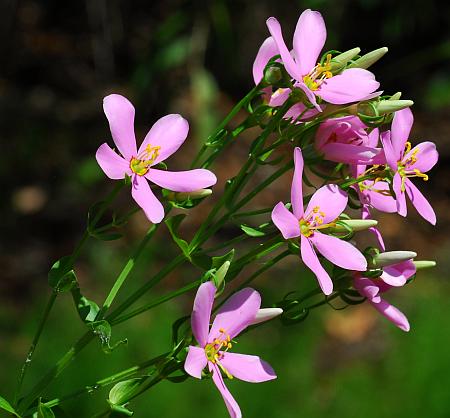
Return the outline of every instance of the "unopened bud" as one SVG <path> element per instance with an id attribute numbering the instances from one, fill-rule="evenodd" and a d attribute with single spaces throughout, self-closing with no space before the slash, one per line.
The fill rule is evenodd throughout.
<path id="1" fill-rule="evenodd" d="M 418 255 L 414 252 L 410 251 L 390 251 L 386 252 L 380 253 L 374 256 L 370 268 L 379 268 L 387 266 L 392 265 L 412 259 Z"/>
<path id="2" fill-rule="evenodd" d="M 331 63 L 331 70 L 333 73 L 337 72 L 341 70 L 345 67 L 347 63 L 360 53 L 361 49 L 357 47 L 350 50 L 344 52 L 332 58 Z"/>
<path id="3" fill-rule="evenodd" d="M 262 308 L 264 309 L 259 309 L 254 320 L 252 321 L 251 325 L 253 325 L 261 323 L 272 319 L 282 314 L 283 310 L 280 308 Z"/>
<path id="4" fill-rule="evenodd" d="M 417 270 L 422 269 L 435 267 L 436 266 L 436 262 L 435 261 L 427 260 L 419 260 L 417 261 L 413 261 L 414 264 Z"/>
<path id="5" fill-rule="evenodd" d="M 167 195 L 170 200 L 178 201 L 179 202 L 183 202 L 189 199 L 197 199 L 204 198 L 212 194 L 212 190 L 210 189 L 200 189 L 195 191 L 189 192 L 171 192 Z"/>
<path id="6" fill-rule="evenodd" d="M 213 282 L 219 294 L 223 289 L 225 277 L 227 273 L 230 266 L 230 261 L 225 261 L 219 268 L 216 272 L 213 279 Z"/>
<path id="7" fill-rule="evenodd" d="M 383 47 L 370 52 L 364 55 L 358 59 L 354 61 L 351 65 L 348 66 L 348 68 L 356 68 L 367 69 L 380 59 L 388 52 L 388 48 L 387 47 Z"/>
<path id="8" fill-rule="evenodd" d="M 339 220 L 339 223 L 335 226 L 328 229 L 331 232 L 347 232 L 350 228 L 354 232 L 363 231 L 375 226 L 379 223 L 375 220 L 369 219 L 363 220 L 365 219 L 347 219 L 343 220 Z"/>
<path id="9" fill-rule="evenodd" d="M 400 110 L 410 107 L 414 104 L 414 102 L 410 100 L 382 100 L 376 104 L 376 107 L 380 115 L 384 114 L 393 113 Z"/>
<path id="10" fill-rule="evenodd" d="M 267 84 L 272 85 L 277 84 L 283 77 L 283 73 L 281 68 L 273 66 L 270 67 L 265 70 L 264 75 L 264 80 Z"/>

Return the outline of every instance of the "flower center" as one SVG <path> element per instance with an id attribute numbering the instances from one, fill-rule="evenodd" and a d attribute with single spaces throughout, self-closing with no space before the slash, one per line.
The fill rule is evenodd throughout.
<path id="1" fill-rule="evenodd" d="M 318 90 L 323 81 L 332 77 L 333 75 L 331 71 L 331 58 L 332 58 L 331 54 L 327 54 L 325 64 L 318 63 L 308 74 L 303 77 L 303 80 L 305 84 L 310 90 L 314 91 Z"/>
<path id="2" fill-rule="evenodd" d="M 148 169 L 154 162 L 159 156 L 161 147 L 159 146 L 152 146 L 149 143 L 145 148 L 143 152 L 140 153 L 137 157 L 133 157 L 130 161 L 130 169 L 137 175 L 141 176 L 145 175 L 148 171 Z"/>
<path id="3" fill-rule="evenodd" d="M 325 212 L 321 211 L 319 206 L 316 206 L 307 216 L 299 220 L 300 231 L 303 236 L 308 237 L 312 236 L 315 230 L 323 229 L 336 226 L 336 222 L 332 222 L 324 224 Z"/>
<path id="4" fill-rule="evenodd" d="M 219 366 L 226 376 L 230 379 L 234 378 L 228 371 L 221 363 L 220 361 L 224 356 L 224 352 L 228 351 L 232 346 L 230 335 L 226 333 L 225 329 L 221 328 L 219 330 L 221 334 L 212 342 L 205 345 L 204 350 L 208 361 Z"/>
<path id="5" fill-rule="evenodd" d="M 420 152 L 419 148 L 416 148 L 408 157 L 402 160 L 397 162 L 397 167 L 398 172 L 402 178 L 402 182 L 401 189 L 404 193 L 405 189 L 405 179 L 409 177 L 417 177 L 421 178 L 425 181 L 428 181 L 429 178 L 427 174 L 421 172 L 419 169 L 414 168 L 410 167 L 418 161 L 417 154 Z M 405 155 L 409 154 L 411 150 L 411 142 L 406 142 L 404 154 Z"/>

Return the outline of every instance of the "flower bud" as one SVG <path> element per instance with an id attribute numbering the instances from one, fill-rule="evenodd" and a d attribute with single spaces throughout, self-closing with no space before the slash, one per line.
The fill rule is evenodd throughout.
<path id="1" fill-rule="evenodd" d="M 328 231 L 333 232 L 348 232 L 348 229 L 350 229 L 354 232 L 363 231 L 375 226 L 379 223 L 375 220 L 369 219 L 347 219 L 338 221 L 340 222 L 333 227 L 328 229 Z"/>
<path id="2" fill-rule="evenodd" d="M 365 118 L 371 119 L 375 119 L 379 118 L 383 119 L 383 115 L 393 113 L 399 110 L 412 106 L 414 102 L 410 100 L 394 100 L 391 99 L 387 100 L 374 101 L 366 102 L 362 102 L 351 106 L 348 113 L 357 115 L 364 121 Z"/>
<path id="3" fill-rule="evenodd" d="M 413 261 L 414 264 L 417 270 L 422 269 L 435 267 L 436 266 L 436 262 L 435 261 L 427 260 L 419 260 L 417 261 Z"/>
<path id="4" fill-rule="evenodd" d="M 217 290 L 216 295 L 217 296 L 223 291 L 224 285 L 225 277 L 231 264 L 230 261 L 225 261 L 218 269 L 215 274 L 213 278 L 213 282 Z"/>
<path id="5" fill-rule="evenodd" d="M 380 59 L 388 52 L 388 48 L 387 47 L 383 47 L 370 52 L 364 55 L 358 59 L 354 61 L 351 65 L 348 66 L 348 68 L 356 68 L 367 69 Z"/>
<path id="6" fill-rule="evenodd" d="M 282 314 L 283 310 L 280 308 L 262 308 L 264 309 L 259 309 L 254 320 L 252 321 L 251 325 L 253 325 L 261 323 L 272 319 Z"/>
<path id="7" fill-rule="evenodd" d="M 395 264 L 409 260 L 417 256 L 416 252 L 408 251 L 391 251 L 380 253 L 374 256 L 371 264 L 372 264 L 371 268 L 379 268 Z"/>
<path id="8" fill-rule="evenodd" d="M 388 99 L 392 101 L 394 100 L 398 100 L 400 99 L 402 94 L 401 92 L 398 92 L 394 94 Z"/>
<path id="9" fill-rule="evenodd" d="M 380 115 L 389 113 L 393 113 L 411 106 L 415 103 L 414 102 L 410 100 L 393 100 L 389 99 L 391 100 L 383 100 L 379 101 L 376 105 L 377 110 Z"/>
<path id="10" fill-rule="evenodd" d="M 344 68 L 349 61 L 359 54 L 361 50 L 358 47 L 344 52 L 332 58 L 331 63 L 331 67 L 330 71 L 334 73 L 338 72 Z"/>
<path id="11" fill-rule="evenodd" d="M 204 198 L 212 194 L 212 190 L 210 189 L 200 189 L 195 191 L 189 192 L 172 192 L 172 191 L 167 194 L 167 197 L 171 200 L 177 201 L 179 202 L 183 202 L 189 199 L 197 199 Z"/>

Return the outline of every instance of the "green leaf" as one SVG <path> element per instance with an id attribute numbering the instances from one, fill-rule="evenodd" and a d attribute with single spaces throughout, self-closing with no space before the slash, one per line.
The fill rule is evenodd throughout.
<path id="1" fill-rule="evenodd" d="M 248 226 L 244 224 L 243 224 L 239 226 L 245 234 L 251 237 L 261 237 L 266 235 L 266 233 L 261 230 L 260 227 L 256 228 Z M 267 224 L 263 225 L 266 226 Z"/>
<path id="2" fill-rule="evenodd" d="M 49 407 L 42 403 L 42 399 L 39 399 L 39 402 L 37 412 L 37 418 L 55 418 L 55 416 L 53 412 Z"/>
<path id="3" fill-rule="evenodd" d="M 21 417 L 19 415 L 7 400 L 0 396 L 0 408 L 14 415 L 19 418 Z"/>
<path id="4" fill-rule="evenodd" d="M 96 336 L 98 336 L 101 343 L 102 349 L 106 354 L 110 353 L 114 350 L 120 345 L 128 343 L 126 339 L 119 341 L 112 345 L 111 344 L 111 336 L 112 332 L 111 329 L 111 325 L 105 320 L 101 320 L 99 321 L 91 322 L 89 325 Z"/>
<path id="5" fill-rule="evenodd" d="M 235 251 L 233 248 L 232 250 L 221 256 L 212 257 L 211 265 L 211 269 L 217 269 L 221 267 L 227 260 L 231 263 L 234 257 Z"/>
<path id="6" fill-rule="evenodd" d="M 138 387 L 139 387 L 143 379 L 139 378 L 135 378 L 129 380 L 123 381 L 116 384 L 110 391 L 108 400 L 111 405 L 122 405 L 126 404 L 133 395 Z"/>
<path id="7" fill-rule="evenodd" d="M 78 313 L 82 321 L 86 323 L 90 323 L 94 321 L 100 309 L 96 303 L 88 299 L 81 294 L 81 289 L 77 286 L 71 290 L 71 293 Z"/>
<path id="8" fill-rule="evenodd" d="M 181 223 L 187 215 L 181 214 L 168 218 L 165 222 L 174 241 L 179 247 L 183 252 L 186 257 L 190 260 L 191 259 L 189 250 L 189 246 L 187 242 L 178 236 L 178 229 Z"/>
<path id="9" fill-rule="evenodd" d="M 48 274 L 48 282 L 51 287 L 57 292 L 65 292 L 71 290 L 75 286 L 77 282 L 75 273 L 73 269 L 73 264 L 71 256 L 64 256 L 53 264 Z"/>

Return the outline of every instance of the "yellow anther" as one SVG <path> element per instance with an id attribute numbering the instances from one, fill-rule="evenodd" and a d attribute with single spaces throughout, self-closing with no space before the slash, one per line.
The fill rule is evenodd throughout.
<path id="1" fill-rule="evenodd" d="M 225 329 L 223 328 L 221 328 L 220 327 L 219 332 L 224 333 L 225 333 Z"/>
<path id="2" fill-rule="evenodd" d="M 427 174 L 423 173 L 419 170 L 418 169 L 414 169 L 414 171 L 417 177 L 421 177 L 424 181 L 428 181 L 429 178 Z"/>
<path id="3" fill-rule="evenodd" d="M 232 344 L 230 343 L 228 343 L 227 346 L 227 348 L 231 349 L 232 348 Z"/>
<path id="4" fill-rule="evenodd" d="M 318 206 L 317 206 L 313 208 L 313 212 L 316 213 L 318 213 L 320 211 L 320 207 Z"/>
<path id="5" fill-rule="evenodd" d="M 405 145 L 405 154 L 409 152 L 410 151 L 412 147 L 411 142 L 407 141 Z"/>

